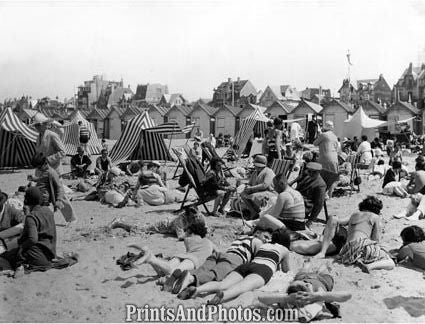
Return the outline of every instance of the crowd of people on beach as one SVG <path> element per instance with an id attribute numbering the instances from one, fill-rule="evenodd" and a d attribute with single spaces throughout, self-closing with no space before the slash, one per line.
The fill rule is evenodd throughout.
<path id="1" fill-rule="evenodd" d="M 267 285 L 277 271 L 291 271 L 290 251 L 319 260 L 332 256 L 342 264 L 359 266 L 365 273 L 380 269 L 392 270 L 396 264 L 410 263 L 425 270 L 425 234 L 421 227 L 414 225 L 404 228 L 400 234 L 403 244 L 398 251 L 387 251 L 380 245 L 382 229 L 381 223 L 383 203 L 377 196 L 368 196 L 359 202 L 358 209 L 350 214 L 343 210 L 339 216 L 327 215 L 324 221 L 318 217 L 340 187 L 359 185 L 362 179 L 357 170 L 363 165 L 368 171 L 367 181 L 382 181 L 382 193 L 409 199 L 406 209 L 393 217 L 416 221 L 425 218 L 425 158 L 421 153 L 416 159 L 415 172 L 408 172 L 403 162 L 400 144 L 388 140 L 385 146 L 377 137 L 371 143 L 366 136 L 340 140 L 333 132 L 333 123 L 328 120 L 314 136 L 307 136 L 312 145 L 304 145 L 297 122 L 288 131 L 283 121 L 277 118 L 267 123 L 267 128 L 262 137 L 261 152 L 248 158 L 250 162 L 242 172 L 233 172 L 235 162 L 242 160 L 242 150 L 227 136 L 217 141 L 212 134 L 203 142 L 198 130 L 185 153 L 187 162 L 177 188 L 170 188 L 168 176 L 158 161 L 134 161 L 118 167 L 112 163 L 107 146 L 103 147 L 100 155 L 93 164 L 86 145 L 90 136 L 85 127 L 80 127 L 80 145 L 71 160 L 71 173 L 63 175 L 61 161 L 65 156 L 65 150 L 59 134 L 51 129 L 50 120 L 37 116 L 33 126 L 39 133 L 35 155 L 32 161 L 34 175 L 28 176 L 28 185 L 22 184 L 12 197 L 0 191 L 0 269 L 17 277 L 28 271 L 42 271 L 69 266 L 78 261 L 78 255 L 72 254 L 59 258 L 56 254 L 57 235 L 53 212 L 60 211 L 69 225 L 79 220 L 65 191 L 64 178 L 78 179 L 74 188 L 83 194 L 72 199 L 95 200 L 121 208 L 132 205 L 139 207 L 144 205 L 159 206 L 188 200 L 192 202 L 177 215 L 142 229 L 147 231 L 173 235 L 184 241 L 185 251 L 168 258 L 155 254 L 154 248 L 136 243 L 130 246 L 141 253 L 131 266 L 150 265 L 160 278 L 158 282 L 164 291 L 174 293 L 181 300 L 214 294 L 207 304 L 217 305 Z M 323 264 L 316 268 L 308 263 L 305 268 L 297 270 L 285 293 L 259 295 L 259 300 L 266 305 L 278 305 L 282 307 L 307 307 L 320 304 L 324 307 L 306 312 L 307 322 L 325 310 L 337 317 L 335 303 L 347 301 L 352 297 L 349 292 L 334 292 L 334 278 Z M 238 236 L 224 252 L 216 247 L 208 237 L 208 217 L 224 218 L 226 214 L 242 218 L 243 227 Z M 287 161 L 290 165 L 289 172 L 275 174 L 273 167 L 274 160 Z M 205 216 L 197 209 L 198 204 L 206 202 L 207 197 L 214 201 L 212 212 Z M 110 224 L 111 228 L 121 227 L 131 231 L 132 226 L 117 218 Z M 220 157 L 215 150 L 218 142 L 229 147 L 225 157 Z M 318 222 L 325 223 L 323 232 L 315 232 L 312 225 Z M 198 198 L 188 194 L 189 188 L 199 185 Z M 290 172 L 299 172 L 296 176 L 288 180 Z"/>

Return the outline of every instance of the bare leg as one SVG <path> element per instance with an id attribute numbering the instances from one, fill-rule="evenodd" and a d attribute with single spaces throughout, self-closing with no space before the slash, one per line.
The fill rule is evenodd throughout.
<path id="1" fill-rule="evenodd" d="M 391 258 L 387 258 L 387 259 L 380 260 L 369 264 L 359 263 L 360 268 L 365 272 L 369 273 L 370 271 L 375 270 L 391 270 L 395 267 L 395 263 L 394 262 Z"/>
<path id="2" fill-rule="evenodd" d="M 306 255 L 310 256 L 318 254 L 321 250 L 322 244 L 322 242 L 314 240 L 315 241 L 302 240 L 299 240 L 291 242 L 290 250 L 294 252 L 302 255 Z"/>
<path id="3" fill-rule="evenodd" d="M 335 235 L 336 229 L 338 225 L 338 221 L 336 217 L 330 215 L 324 230 L 323 238 L 320 251 L 316 256 L 316 258 L 325 258 L 326 253 L 332 240 Z"/>
<path id="4" fill-rule="evenodd" d="M 168 275 L 172 273 L 174 269 L 175 269 L 179 266 L 180 262 L 180 260 L 176 258 L 174 258 L 168 261 L 164 260 L 165 259 L 158 258 L 152 255 L 152 256 L 149 261 L 146 261 L 146 263 L 150 264 L 159 275 L 163 274 Z"/>
<path id="5" fill-rule="evenodd" d="M 221 190 L 217 190 L 217 196 L 215 200 L 214 201 L 214 205 L 212 213 L 215 214 L 217 212 L 218 208 L 222 201 L 225 194 L 225 192 Z"/>
<path id="6" fill-rule="evenodd" d="M 230 198 L 231 194 L 232 193 L 228 191 L 227 193 L 226 191 L 223 197 L 219 208 L 219 212 L 221 212 L 222 213 L 224 209 Z"/>
<path id="7" fill-rule="evenodd" d="M 227 275 L 223 280 L 223 281 L 218 282 L 216 281 L 212 281 L 204 284 L 196 288 L 196 295 L 207 293 L 216 292 L 222 290 L 228 289 L 230 287 L 239 283 L 243 280 L 243 277 L 238 273 L 234 271 L 233 271 Z"/>
<path id="8" fill-rule="evenodd" d="M 256 274 L 251 274 L 249 275 L 243 279 L 243 281 L 230 287 L 229 289 L 223 291 L 222 303 L 223 302 L 224 302 L 232 299 L 237 297 L 243 293 L 255 290 L 262 287 L 266 284 L 265 283 L 264 279 L 260 276 Z"/>
<path id="9" fill-rule="evenodd" d="M 189 270 L 193 270 L 195 269 L 195 265 L 191 260 L 187 259 L 186 259 L 181 262 L 180 263 L 177 268 L 181 270 L 182 271 Z"/>
<path id="10" fill-rule="evenodd" d="M 260 216 L 260 218 L 249 223 L 250 226 L 266 229 L 276 230 L 281 228 L 285 228 L 285 225 L 279 220 L 273 216 L 269 215 L 270 214 L 267 214 Z"/>

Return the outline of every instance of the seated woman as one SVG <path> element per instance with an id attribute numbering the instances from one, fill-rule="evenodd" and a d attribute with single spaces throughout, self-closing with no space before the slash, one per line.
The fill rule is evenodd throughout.
<path id="1" fill-rule="evenodd" d="M 24 270 L 23 265 L 31 267 L 50 268 L 52 259 L 56 257 L 56 229 L 53 211 L 47 206 L 40 206 L 43 200 L 43 196 L 40 190 L 36 187 L 31 187 L 26 190 L 25 199 L 25 204 L 28 208 L 22 233 L 18 241 L 18 247 L 0 255 L 0 270 L 15 270 L 15 277 L 21 276 Z"/>
<path id="2" fill-rule="evenodd" d="M 156 206 L 165 204 L 169 204 L 175 202 L 181 202 L 183 199 L 183 194 L 174 190 L 168 190 L 163 182 L 159 173 L 160 164 L 155 161 L 150 161 L 147 166 L 147 170 L 142 170 L 139 175 L 138 181 L 135 188 L 133 192 L 133 200 L 138 201 L 139 205 L 142 201 L 150 205 Z"/>
<path id="3" fill-rule="evenodd" d="M 410 194 L 414 194 L 418 193 L 425 194 L 425 163 L 423 162 L 417 162 L 415 166 L 415 171 L 412 175 L 411 180 L 407 188 L 407 192 Z"/>
<path id="4" fill-rule="evenodd" d="M 276 304 L 283 309 L 298 309 L 298 320 L 301 322 L 308 322 L 319 317 L 323 309 L 328 310 L 334 317 L 338 317 L 339 313 L 339 309 L 331 304 L 334 302 L 343 302 L 347 301 L 351 298 L 351 294 L 347 292 L 333 292 L 334 284 L 334 279 L 323 266 L 317 269 L 303 268 L 297 273 L 287 289 L 287 294 L 277 293 L 261 293 L 258 297 L 259 301 L 267 305 L 272 305 Z"/>
<path id="5" fill-rule="evenodd" d="M 197 159 L 197 160 L 201 162 L 202 160 L 202 148 L 201 150 L 199 142 L 195 141 L 193 144 L 193 146 L 189 151 L 191 155 Z"/>
<path id="6" fill-rule="evenodd" d="M 273 275 L 277 270 L 280 265 L 285 272 L 289 271 L 289 251 L 288 249 L 290 242 L 289 232 L 285 229 L 280 229 L 272 233 L 271 242 L 261 246 L 258 252 L 252 261 L 237 267 L 234 271 L 230 272 L 223 280 L 218 282 L 214 281 L 206 283 L 198 287 L 192 287 L 186 288 L 195 290 L 191 294 L 193 298 L 202 294 L 216 292 L 215 297 L 207 303 L 209 304 L 216 305 L 237 297 L 243 293 L 251 291 L 262 287 L 269 282 Z"/>
<path id="7" fill-rule="evenodd" d="M 403 198 L 408 196 L 407 188 L 407 184 L 404 180 L 408 175 L 406 171 L 402 167 L 401 161 L 397 158 L 394 158 L 390 168 L 387 171 L 384 177 L 382 188 L 383 188 L 383 194 L 388 195 L 395 195 Z"/>
<path id="8" fill-rule="evenodd" d="M 276 202 L 271 208 L 260 213 L 258 219 L 245 222 L 251 227 L 257 227 L 267 229 L 276 230 L 285 227 L 294 231 L 305 229 L 305 209 L 303 196 L 299 192 L 288 185 L 287 179 L 284 174 L 278 174 L 273 180 L 274 189 L 278 194 Z"/>
<path id="9" fill-rule="evenodd" d="M 207 189 L 205 190 L 213 196 L 216 196 L 212 213 L 213 216 L 219 217 L 223 216 L 225 206 L 228 202 L 231 195 L 236 189 L 229 184 L 225 178 L 222 169 L 224 162 L 219 158 L 213 157 L 210 162 L 210 171 L 207 173 L 205 182 L 203 183 L 203 187 Z"/>
<path id="10" fill-rule="evenodd" d="M 390 166 L 385 164 L 385 162 L 383 158 L 378 158 L 376 161 L 376 162 L 371 173 L 369 174 L 368 179 L 369 180 L 378 180 L 382 178 L 386 173 L 390 167 Z"/>
<path id="11" fill-rule="evenodd" d="M 377 269 L 385 269 L 389 270 L 394 267 L 394 263 L 386 252 L 381 249 L 379 245 L 380 225 L 379 215 L 383 206 L 380 200 L 372 196 L 368 196 L 359 205 L 359 212 L 356 212 L 350 216 L 338 219 L 333 217 L 329 219 L 325 229 L 322 241 L 296 241 L 291 243 L 291 250 L 297 253 L 307 255 L 316 255 L 317 258 L 322 258 L 330 254 L 339 253 L 338 258 L 343 264 L 357 264 L 366 272 Z"/>
<path id="12" fill-rule="evenodd" d="M 417 220 L 421 219 L 425 217 L 425 199 L 422 198 L 425 196 L 420 193 L 418 193 L 410 196 L 410 198 L 409 203 L 405 210 L 399 213 L 394 215 L 394 218 L 405 218 L 409 220 Z"/>
<path id="13" fill-rule="evenodd" d="M 209 239 L 205 237 L 207 233 L 207 228 L 205 227 L 205 223 L 200 222 L 198 223 L 193 223 L 188 227 L 184 241 L 187 253 L 177 254 L 168 260 L 155 256 L 148 247 L 141 247 L 138 245 L 131 245 L 129 246 L 144 252 L 144 256 L 135 263 L 138 265 L 145 263 L 150 264 L 159 276 L 169 276 L 164 285 L 164 290 L 170 292 L 171 292 L 175 282 L 180 276 L 182 271 L 189 270 L 193 270 L 199 268 L 212 253 L 218 249 L 214 245 Z"/>
<path id="14" fill-rule="evenodd" d="M 417 267 L 425 270 L 425 233 L 420 227 L 416 226 L 410 226 L 405 228 L 401 231 L 400 235 L 403 241 L 403 246 L 399 250 L 397 255 L 397 259 L 398 263 L 406 262 L 410 262 Z"/>

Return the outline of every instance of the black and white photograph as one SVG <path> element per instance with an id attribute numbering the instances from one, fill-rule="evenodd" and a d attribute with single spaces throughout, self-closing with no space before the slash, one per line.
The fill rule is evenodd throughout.
<path id="1" fill-rule="evenodd" d="M 352 323 L 425 323 L 425 0 L 0 0 L 0 251 L 0 323 L 30 322 L 39 323 L 279 323 L 283 322 Z"/>

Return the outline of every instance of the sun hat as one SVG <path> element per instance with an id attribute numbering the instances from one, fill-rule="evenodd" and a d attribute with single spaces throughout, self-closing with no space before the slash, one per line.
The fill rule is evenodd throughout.
<path id="1" fill-rule="evenodd" d="M 33 120 L 33 121 L 30 125 L 30 126 L 39 125 L 51 122 L 52 120 L 47 117 L 43 114 L 39 112 L 38 112 L 34 115 Z"/>
<path id="2" fill-rule="evenodd" d="M 254 161 L 254 166 L 259 167 L 265 167 L 267 163 L 267 158 L 263 155 L 256 155 Z"/>
<path id="3" fill-rule="evenodd" d="M 322 165 L 320 163 L 314 162 L 310 162 L 306 164 L 307 169 L 318 171 L 321 171 L 322 169 Z"/>

